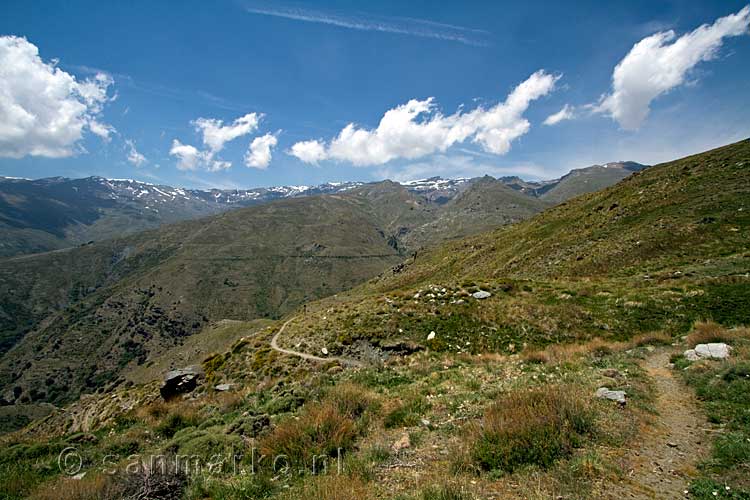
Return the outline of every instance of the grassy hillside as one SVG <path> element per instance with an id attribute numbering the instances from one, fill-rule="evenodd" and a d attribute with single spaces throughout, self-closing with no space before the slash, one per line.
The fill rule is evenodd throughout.
<path id="1" fill-rule="evenodd" d="M 750 313 L 750 257 L 748 236 L 750 187 L 750 140 L 653 167 L 598 193 L 581 196 L 526 221 L 437 247 L 409 262 L 401 272 L 375 280 L 348 293 L 307 306 L 307 313 L 293 322 L 287 336 L 289 345 L 301 344 L 311 353 L 325 347 L 331 352 L 367 353 L 369 349 L 404 340 L 454 352 L 517 351 L 527 346 L 600 337 L 622 339 L 661 329 L 673 334 L 686 332 L 695 320 L 710 318 L 728 326 L 743 324 Z M 477 300 L 470 295 L 480 289 L 492 293 L 489 299 Z M 436 339 L 426 342 L 430 332 L 436 332 Z"/>

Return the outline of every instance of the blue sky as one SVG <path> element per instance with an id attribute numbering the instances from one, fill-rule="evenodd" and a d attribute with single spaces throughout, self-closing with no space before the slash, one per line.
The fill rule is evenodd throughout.
<path id="1" fill-rule="evenodd" d="M 0 175 L 26 177 L 97 175 L 192 187 L 247 187 L 349 180 L 402 179 L 431 176 L 520 175 L 525 178 L 552 178 L 577 167 L 617 160 L 656 163 L 750 137 L 750 45 L 744 1 L 607 2 L 274 2 L 252 1 L 198 2 L 47 2 L 4 1 L 0 6 L 0 35 L 6 35 L 0 54 L 0 122 Z M 45 125 L 62 117 L 62 129 Z M 47 79 L 47 71 L 65 72 Z M 391 119 L 378 124 L 389 109 Z M 247 151 L 256 138 L 253 156 Z"/>

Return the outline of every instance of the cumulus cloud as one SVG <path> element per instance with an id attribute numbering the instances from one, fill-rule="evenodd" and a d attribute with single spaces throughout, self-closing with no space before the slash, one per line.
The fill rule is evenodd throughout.
<path id="1" fill-rule="evenodd" d="M 288 153 L 306 163 L 315 164 L 327 158 L 326 146 L 321 142 L 316 140 L 309 140 L 295 143 Z"/>
<path id="2" fill-rule="evenodd" d="M 543 124 L 549 126 L 554 125 L 566 120 L 572 120 L 575 116 L 574 109 L 571 105 L 566 104 L 561 110 L 549 116 L 544 120 Z"/>
<path id="3" fill-rule="evenodd" d="M 212 172 L 228 169 L 232 166 L 231 162 L 218 158 L 216 155 L 223 150 L 226 143 L 253 132 L 257 129 L 263 114 L 249 113 L 236 119 L 231 123 L 225 125 L 222 120 L 205 118 L 199 118 L 191 122 L 195 129 L 201 136 L 205 149 L 201 150 L 191 145 L 182 143 L 174 138 L 169 154 L 178 158 L 177 168 L 181 170 L 195 170 L 202 169 Z M 270 148 L 268 153 L 270 162 Z"/>
<path id="4" fill-rule="evenodd" d="M 186 170 L 190 171 L 197 170 L 200 164 L 204 162 L 204 153 L 200 151 L 192 145 L 183 144 L 178 140 L 174 138 L 169 154 L 178 158 L 177 168 L 181 170 Z"/>
<path id="5" fill-rule="evenodd" d="M 136 167 L 139 167 L 148 162 L 144 155 L 139 152 L 136 147 L 134 141 L 126 139 L 125 144 L 128 151 L 127 157 L 127 161 Z"/>
<path id="6" fill-rule="evenodd" d="M 256 113 L 249 113 L 235 120 L 230 124 L 224 125 L 222 120 L 202 118 L 197 119 L 192 122 L 196 130 L 202 134 L 202 139 L 205 146 L 215 154 L 222 150 L 225 144 L 235 139 L 254 132 L 258 127 L 261 116 Z"/>
<path id="7" fill-rule="evenodd" d="M 254 138 L 249 147 L 244 158 L 244 162 L 247 167 L 262 169 L 267 168 L 270 163 L 272 156 L 272 149 L 276 146 L 278 141 L 276 136 L 274 134 L 268 133 L 264 135 Z"/>
<path id="8" fill-rule="evenodd" d="M 24 38 L 12 36 L 1 36 L 0 41 L 0 156 L 18 158 L 30 155 L 56 158 L 70 156 L 81 150 L 78 145 L 86 129 L 107 141 L 114 129 L 99 120 L 104 104 L 110 100 L 108 89 L 114 82 L 109 75 L 101 73 L 92 78 L 80 81 L 70 74 L 56 67 L 56 61 L 44 62 L 41 58 L 37 47 Z"/>
<path id="9" fill-rule="evenodd" d="M 615 68 L 612 79 L 612 91 L 602 97 L 598 104 L 592 107 L 593 111 L 610 115 L 623 129 L 632 130 L 638 129 L 650 112 L 650 103 L 659 96 L 685 83 L 690 70 L 699 63 L 715 58 L 725 38 L 747 34 L 750 21 L 750 6 L 747 6 L 737 13 L 720 18 L 710 25 L 706 24 L 678 38 L 673 30 L 653 34 L 636 43 L 625 57 Z"/>
<path id="10" fill-rule="evenodd" d="M 523 115 L 530 103 L 552 91 L 559 77 L 539 70 L 516 87 L 507 97 L 505 101 L 487 109 L 479 107 L 469 112 L 458 111 L 451 115 L 445 116 L 438 111 L 432 97 L 422 101 L 414 99 L 385 113 L 376 129 L 363 129 L 351 123 L 327 144 L 317 140 L 299 142 L 291 147 L 290 154 L 307 163 L 315 163 L 327 159 L 349 162 L 357 166 L 381 165 L 396 159 L 414 159 L 438 152 L 444 152 L 453 145 L 469 140 L 479 145 L 484 151 L 501 156 L 509 151 L 513 141 L 528 132 L 530 125 Z"/>

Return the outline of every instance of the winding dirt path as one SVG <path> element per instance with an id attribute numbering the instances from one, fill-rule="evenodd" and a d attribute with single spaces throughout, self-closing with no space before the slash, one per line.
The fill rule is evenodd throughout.
<path id="1" fill-rule="evenodd" d="M 326 362 L 335 361 L 341 363 L 342 365 L 356 367 L 363 366 L 362 362 L 353 359 L 333 356 L 327 357 L 322 357 L 279 347 L 278 343 L 278 339 L 290 323 L 298 317 L 294 316 L 283 323 L 279 330 L 272 338 L 270 343 L 271 348 L 281 353 L 298 357 L 311 361 L 322 362 Z"/>
<path id="2" fill-rule="evenodd" d="M 709 425 L 697 404 L 693 391 L 676 378 L 668 365 L 671 352 L 659 350 L 645 360 L 642 365 L 654 382 L 656 390 L 655 406 L 658 413 L 653 424 L 644 429 L 637 438 L 639 442 L 626 459 L 626 479 L 607 493 L 606 498 L 616 499 L 673 499 L 686 498 L 684 491 L 688 488 L 691 478 L 697 474 L 696 465 L 707 455 L 711 442 L 707 429 Z"/>

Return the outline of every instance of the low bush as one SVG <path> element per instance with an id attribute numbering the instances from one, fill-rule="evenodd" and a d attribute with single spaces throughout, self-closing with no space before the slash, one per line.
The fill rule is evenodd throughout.
<path id="1" fill-rule="evenodd" d="M 593 435 L 596 415 L 592 406 L 573 389 L 567 386 L 552 386 L 524 391 L 513 392 L 502 398 L 487 410 L 481 423 L 474 432 L 471 454 L 474 464 L 484 471 L 497 470 L 511 472 L 520 467 L 531 465 L 547 468 L 560 458 L 569 456 L 574 448 L 581 446 L 586 438 Z"/>

